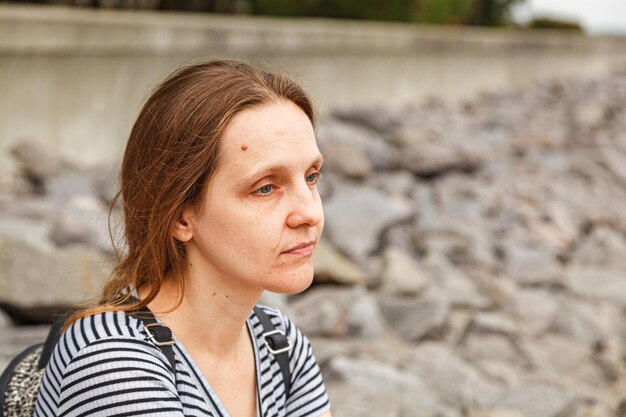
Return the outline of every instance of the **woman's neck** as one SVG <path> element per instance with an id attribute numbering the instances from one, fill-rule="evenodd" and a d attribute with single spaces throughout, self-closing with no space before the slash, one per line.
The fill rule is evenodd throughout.
<path id="1" fill-rule="evenodd" d="M 246 320 L 262 291 L 261 289 L 244 291 L 240 288 L 230 288 L 222 282 L 200 277 L 193 273 L 185 277 L 185 287 L 181 305 L 173 311 L 167 312 L 175 307 L 180 296 L 178 287 L 174 284 L 173 280 L 165 280 L 159 292 L 155 298 L 148 306 L 155 315 L 171 328 L 177 338 L 181 340 L 188 350 L 201 350 L 207 354 L 225 360 L 236 360 L 241 351 L 245 351 L 244 346 L 249 343 L 246 325 Z M 144 295 L 140 289 L 139 296 Z"/>

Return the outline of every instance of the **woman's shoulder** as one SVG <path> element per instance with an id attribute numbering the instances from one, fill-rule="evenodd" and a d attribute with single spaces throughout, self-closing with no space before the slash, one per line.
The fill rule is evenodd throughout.
<path id="1" fill-rule="evenodd" d="M 92 351 L 100 349 L 107 349 L 114 345 L 135 346 L 139 349 L 150 353 L 154 347 L 148 339 L 141 321 L 123 311 L 108 311 L 80 318 L 73 322 L 61 335 L 55 349 L 55 354 L 62 358 L 66 366 L 87 350 Z"/>

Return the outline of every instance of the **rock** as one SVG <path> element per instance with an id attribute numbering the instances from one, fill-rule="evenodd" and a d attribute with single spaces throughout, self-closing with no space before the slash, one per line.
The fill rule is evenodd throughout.
<path id="1" fill-rule="evenodd" d="M 432 417 L 439 416 L 443 408 L 436 396 L 432 394 L 418 376 L 370 361 L 356 360 L 340 356 L 332 360 L 328 368 L 328 384 L 331 388 L 331 401 L 333 405 L 333 415 L 360 416 L 397 416 Z"/>
<path id="2" fill-rule="evenodd" d="M 534 384 L 517 387 L 511 387 L 504 390 L 500 395 L 495 398 L 491 405 L 498 408 L 517 410 L 525 417 L 556 417 L 570 415 L 575 411 L 576 407 L 577 399 L 575 395 L 564 388 L 558 386 L 545 384 Z"/>
<path id="3" fill-rule="evenodd" d="M 520 356 L 518 351 L 514 345 L 511 339 L 501 335 L 489 334 L 480 335 L 474 334 L 470 334 L 464 341 L 462 347 L 462 353 L 468 360 L 475 364 L 483 362 L 496 362 L 512 364 L 520 361 Z"/>
<path id="4" fill-rule="evenodd" d="M 511 336 L 518 335 L 519 327 L 515 321 L 501 313 L 495 312 L 479 312 L 474 315 L 471 325 L 472 330 L 481 333 L 490 333 Z"/>
<path id="5" fill-rule="evenodd" d="M 497 409 L 471 409 L 469 412 L 468 417 L 526 417 L 524 414 L 517 410 Z"/>
<path id="6" fill-rule="evenodd" d="M 380 135 L 369 129 L 358 125 L 344 123 L 333 119 L 322 122 L 318 128 L 318 143 L 322 152 L 326 157 L 326 169 L 331 169 L 348 177 L 357 178 L 365 178 L 375 169 L 394 169 L 399 166 L 400 156 L 398 151 L 382 139 Z"/>
<path id="7" fill-rule="evenodd" d="M 415 177 L 409 172 L 405 170 L 397 170 L 386 172 L 388 171 L 377 172 L 377 174 L 368 178 L 368 185 L 390 195 L 401 196 L 410 196 L 415 186 Z"/>
<path id="8" fill-rule="evenodd" d="M 547 330 L 553 323 L 558 313 L 560 307 L 560 303 L 553 294 L 547 291 L 539 289 L 525 289 L 517 293 L 509 309 L 512 314 L 517 317 L 523 328 L 533 335 L 541 333 Z"/>
<path id="9" fill-rule="evenodd" d="M 472 280 L 459 269 L 449 262 L 447 258 L 440 254 L 435 253 L 428 256 L 424 262 L 424 267 L 432 278 L 433 285 L 439 289 L 440 293 L 444 294 L 453 307 L 465 307 L 481 309 L 488 307 L 491 303 L 490 300 L 481 294 Z"/>
<path id="10" fill-rule="evenodd" d="M 320 283 L 330 282 L 348 285 L 366 285 L 366 280 L 365 275 L 356 264 L 353 263 L 347 258 L 340 253 L 325 239 L 321 239 L 317 246 L 314 258 L 315 282 Z"/>
<path id="11" fill-rule="evenodd" d="M 566 385 L 575 381 L 581 384 L 585 384 L 590 387 L 601 386 L 606 383 L 600 370 L 593 363 L 591 359 L 591 350 L 585 346 L 560 336 L 548 334 L 540 338 L 522 340 L 521 349 L 525 352 L 536 375 L 544 380 Z"/>
<path id="12" fill-rule="evenodd" d="M 346 288 L 319 287 L 307 291 L 306 296 L 302 296 L 291 303 L 290 308 L 293 314 L 293 319 L 305 334 L 313 336 L 327 336 L 342 337 L 349 336 L 380 337 L 384 335 L 384 322 L 378 305 L 370 294 L 360 287 Z"/>
<path id="13" fill-rule="evenodd" d="M 594 227 L 589 235 L 580 242 L 571 255 L 571 261 L 576 263 L 602 266 L 620 264 L 625 265 L 623 258 L 624 253 L 626 253 L 626 240 L 623 234 L 610 228 L 609 227 Z"/>
<path id="14" fill-rule="evenodd" d="M 612 341 L 620 337 L 615 334 L 615 329 L 619 328 L 622 319 L 622 315 L 618 307 L 598 302 L 587 302 L 570 297 L 560 299 L 560 304 L 552 324 L 551 330 L 581 343 L 590 348 L 600 341 Z"/>
<path id="15" fill-rule="evenodd" d="M 45 184 L 45 194 L 58 201 L 66 201 L 78 196 L 96 199 L 98 194 L 98 182 L 91 172 L 84 170 L 79 171 L 69 171 L 53 176 L 48 177 Z"/>
<path id="16" fill-rule="evenodd" d="M 49 222 L 33 219 L 21 218 L 14 216 L 6 216 L 0 215 L 0 240 L 5 239 L 9 239 L 13 241 L 19 241 L 35 248 L 39 251 L 45 252 L 53 250 L 54 244 L 49 238 L 51 227 Z"/>
<path id="17" fill-rule="evenodd" d="M 72 164 L 41 144 L 33 141 L 25 140 L 17 143 L 10 149 L 13 156 L 17 161 L 22 171 L 35 185 L 42 193 L 44 184 L 49 177 L 74 169 Z"/>
<path id="18" fill-rule="evenodd" d="M 432 342 L 420 344 L 412 353 L 408 366 L 414 368 L 419 376 L 423 379 L 426 384 L 445 404 L 459 408 L 473 407 L 487 404 L 499 395 L 501 390 L 494 384 L 486 379 L 474 368 L 460 357 L 447 346 Z"/>
<path id="19" fill-rule="evenodd" d="M 567 286 L 576 294 L 584 298 L 605 300 L 617 303 L 621 305 L 626 305 L 626 281 L 624 277 L 626 269 L 596 266 L 574 265 L 568 269 L 566 277 Z"/>
<path id="20" fill-rule="evenodd" d="M 430 278 L 427 271 L 407 252 L 394 247 L 388 247 L 385 253 L 385 268 L 383 274 L 382 292 L 398 295 L 414 295 L 418 294 L 427 288 L 430 284 Z"/>
<path id="21" fill-rule="evenodd" d="M 62 249 L 43 250 L 26 242 L 0 238 L 0 300 L 22 307 L 50 305 L 73 305 L 93 299 L 98 293 L 105 278 L 109 275 L 111 268 L 111 260 L 104 257 L 97 252 L 91 251 L 81 247 L 69 247 Z"/>
<path id="22" fill-rule="evenodd" d="M 417 341 L 429 335 L 433 335 L 441 333 L 446 323 L 449 310 L 448 304 L 444 297 L 431 291 L 417 297 L 402 297 L 387 295 L 379 295 L 378 299 L 383 315 L 387 321 L 397 332 L 401 337 L 408 341 Z"/>
<path id="23" fill-rule="evenodd" d="M 384 230 L 394 225 L 410 219 L 414 214 L 410 204 L 404 199 L 393 197 L 389 197 L 378 191 L 359 186 L 344 186 L 335 190 L 333 197 L 325 203 L 326 224 L 325 229 L 326 237 L 335 244 L 338 249 L 347 254 L 354 260 L 363 260 L 378 247 L 379 240 Z"/>
<path id="24" fill-rule="evenodd" d="M 381 106 L 369 106 L 371 107 L 356 109 L 335 111 L 333 116 L 342 121 L 355 124 L 366 127 L 380 133 L 389 134 L 401 126 L 403 116 L 400 112 L 391 110 Z"/>
<path id="25" fill-rule="evenodd" d="M 416 175 L 424 177 L 430 177 L 443 175 L 452 172 L 470 172 L 475 171 L 482 167 L 484 163 L 484 157 L 468 148 L 456 147 L 446 143 L 420 143 L 404 151 L 402 162 L 402 166 Z"/>
<path id="26" fill-rule="evenodd" d="M 64 246 L 78 243 L 83 244 L 91 249 L 99 250 L 103 252 L 112 254 L 113 250 L 108 231 L 108 214 L 106 208 L 100 200 L 90 195 L 77 195 L 70 199 L 60 212 L 57 215 L 53 223 L 50 233 L 51 239 L 59 246 Z"/>
<path id="27" fill-rule="evenodd" d="M 326 156 L 325 168 L 346 177 L 359 179 L 368 177 L 372 173 L 373 169 L 366 155 L 358 148 L 346 142 L 337 142 L 331 145 L 322 146 L 321 150 Z"/>
<path id="28" fill-rule="evenodd" d="M 548 285 L 558 285 L 563 283 L 564 277 L 564 272 L 554 253 L 547 248 L 533 246 L 513 245 L 511 244 L 506 246 L 505 253 L 505 268 L 507 275 L 520 284 L 525 285 L 541 284 Z"/>
<path id="29" fill-rule="evenodd" d="M 471 219 L 462 219 L 457 216 L 444 214 L 439 209 L 420 213 L 419 218 L 415 225 L 414 234 L 414 243 L 418 250 L 428 256 L 440 254 L 445 256 L 456 265 L 467 268 L 490 271 L 494 269 L 496 264 L 491 242 L 489 238 L 490 233 L 486 229 L 483 221 L 475 218 Z"/>

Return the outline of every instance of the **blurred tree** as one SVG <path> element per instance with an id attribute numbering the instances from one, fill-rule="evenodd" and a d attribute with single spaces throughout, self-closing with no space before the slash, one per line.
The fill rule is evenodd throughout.
<path id="1" fill-rule="evenodd" d="M 250 0 L 250 8 L 253 14 L 277 16 L 301 16 L 400 21 L 439 24 L 468 24 L 493 26 L 506 24 L 512 7 L 526 0 Z"/>
<path id="2" fill-rule="evenodd" d="M 237 13 L 275 16 L 312 17 L 328 17 L 333 18 L 379 20 L 436 24 L 464 24 L 494 26 L 507 24 L 512 7 L 527 0 L 10 0 L 16 2 L 60 3 L 81 6 L 112 8 L 155 9 L 236 14 Z"/>
<path id="3" fill-rule="evenodd" d="M 516 5 L 525 1 L 526 0 L 473 0 L 473 5 L 472 12 L 465 21 L 465 24 L 487 26 L 500 26 L 508 23 L 512 9 Z"/>

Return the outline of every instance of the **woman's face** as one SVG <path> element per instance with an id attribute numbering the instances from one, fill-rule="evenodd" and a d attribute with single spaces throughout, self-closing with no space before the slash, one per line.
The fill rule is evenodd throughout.
<path id="1" fill-rule="evenodd" d="M 183 212 L 183 223 L 174 236 L 186 242 L 188 259 L 194 274 L 203 279 L 210 279 L 216 285 L 268 290 L 283 293 L 296 293 L 308 288 L 313 278 L 313 253 L 322 231 L 324 220 L 322 205 L 317 187 L 322 160 L 311 123 L 305 113 L 290 100 L 250 108 L 237 114 L 227 126 L 220 143 L 220 167 L 208 185 L 200 209 Z M 182 231 L 189 234 L 176 235 Z"/>

